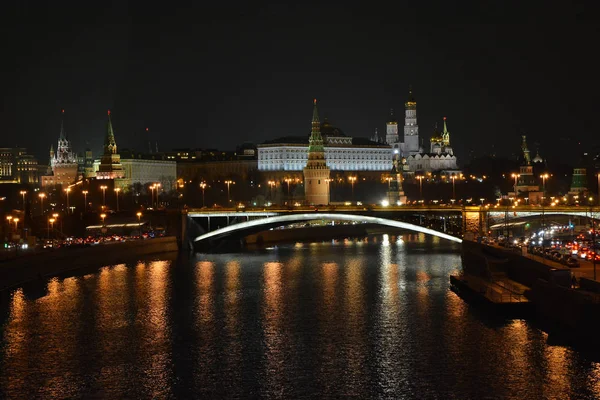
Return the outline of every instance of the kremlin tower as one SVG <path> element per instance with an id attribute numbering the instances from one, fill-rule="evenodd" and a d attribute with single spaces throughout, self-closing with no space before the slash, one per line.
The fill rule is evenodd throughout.
<path id="1" fill-rule="evenodd" d="M 42 186 L 45 187 L 56 185 L 67 186 L 78 180 L 78 166 L 76 154 L 72 151 L 71 144 L 67 137 L 64 127 L 64 108 L 61 112 L 61 125 L 56 152 L 52 146 L 50 152 L 50 158 L 48 175 L 42 177 Z"/>
<path id="2" fill-rule="evenodd" d="M 104 150 L 96 176 L 97 179 L 108 179 L 123 178 L 125 174 L 121 163 L 120 162 L 120 156 L 117 152 L 117 147 L 111 120 L 111 113 L 108 109 L 108 114 L 107 131 L 104 143 Z"/>
<path id="3" fill-rule="evenodd" d="M 304 177 L 305 199 L 308 204 L 315 205 L 325 205 L 329 204 L 329 196 L 330 198 L 329 185 L 330 170 L 326 164 L 323 140 L 320 130 L 320 125 L 315 98 L 314 102 L 311 134 L 309 139 L 308 158 L 307 164 L 303 170 Z"/>
<path id="4" fill-rule="evenodd" d="M 417 104 L 412 92 L 412 88 L 409 88 L 409 96 L 405 104 L 405 115 L 404 138 L 404 156 L 414 155 L 419 153 L 419 136 L 417 120 Z"/>

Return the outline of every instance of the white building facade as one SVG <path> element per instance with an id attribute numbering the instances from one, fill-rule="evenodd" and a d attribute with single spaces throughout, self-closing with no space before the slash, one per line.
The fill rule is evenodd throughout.
<path id="1" fill-rule="evenodd" d="M 389 146 L 381 145 L 352 145 L 352 137 L 342 138 L 325 138 L 325 158 L 327 166 L 330 170 L 353 171 L 389 171 L 392 165 L 392 155 Z M 258 146 L 258 171 L 302 171 L 308 160 L 308 144 L 292 143 L 282 143 L 280 144 L 267 144 Z M 342 140 L 330 140 L 333 139 L 344 139 L 342 144 Z"/>
<path id="2" fill-rule="evenodd" d="M 135 184 L 146 185 L 144 184 L 161 183 L 161 188 L 165 191 L 170 191 L 176 189 L 176 182 L 177 178 L 176 173 L 177 170 L 175 161 L 165 160 L 137 159 L 121 159 L 120 162 L 123 168 L 124 178 L 120 178 L 115 179 L 115 186 L 126 190 Z M 97 173 L 100 165 L 100 160 L 94 161 L 94 169 Z"/>

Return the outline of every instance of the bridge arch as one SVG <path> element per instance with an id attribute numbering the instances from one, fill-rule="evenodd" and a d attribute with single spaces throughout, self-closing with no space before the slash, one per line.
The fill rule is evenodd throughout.
<path id="1" fill-rule="evenodd" d="M 384 218 L 358 215 L 331 213 L 315 213 L 303 213 L 288 215 L 279 215 L 237 223 L 202 234 L 195 238 L 193 242 L 198 242 L 213 238 L 222 237 L 228 234 L 245 230 L 249 230 L 264 225 L 284 224 L 305 221 L 321 219 L 330 220 L 357 221 L 404 229 L 435 236 L 455 242 L 462 243 L 462 239 L 431 229 L 408 223 Z"/>

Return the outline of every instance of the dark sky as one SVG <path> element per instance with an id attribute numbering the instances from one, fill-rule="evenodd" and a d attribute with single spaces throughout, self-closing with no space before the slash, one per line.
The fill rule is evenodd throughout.
<path id="1" fill-rule="evenodd" d="M 44 7 L 35 2 L 19 1 L 15 8 L 2 10 L 2 97 L 0 146 L 25 145 L 45 163 L 49 146 L 56 143 L 60 125 L 60 108 L 66 108 L 66 128 L 77 152 L 88 146 L 98 153 L 105 133 L 106 110 L 111 108 L 118 146 L 146 150 L 148 138 L 159 141 L 159 150 L 183 147 L 233 149 L 244 141 L 257 143 L 282 136 L 309 133 L 312 99 L 317 97 L 321 115 L 350 135 L 368 137 L 378 128 L 383 133 L 390 107 L 402 115 L 408 86 L 412 85 L 417 99 L 420 133 L 427 143 L 435 124 L 447 116 L 452 141 L 460 161 L 467 160 L 470 149 L 481 155 L 492 150 L 505 157 L 519 150 L 520 134 L 527 133 L 533 150 L 538 142 L 543 156 L 571 161 L 579 151 L 600 144 L 597 110 L 599 105 L 599 48 L 594 3 L 576 2 L 438 2 L 362 2 L 341 6 L 296 2 L 295 6 L 273 5 L 258 1 L 241 4 L 224 2 L 208 7 L 202 1 L 188 7 L 179 2 L 126 3 L 50 2 Z"/>

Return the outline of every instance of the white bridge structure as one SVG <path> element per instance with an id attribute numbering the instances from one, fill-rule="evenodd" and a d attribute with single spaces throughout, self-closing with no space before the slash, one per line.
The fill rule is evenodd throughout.
<path id="1" fill-rule="evenodd" d="M 415 223 L 397 220 L 407 215 L 437 218 L 462 218 L 462 233 L 471 232 L 475 235 L 485 235 L 491 223 L 520 219 L 550 218 L 554 215 L 564 215 L 597 219 L 600 215 L 600 207 L 585 207 L 563 206 L 554 207 L 522 206 L 511 207 L 497 206 L 428 205 L 379 206 L 341 206 L 274 208 L 249 209 L 245 208 L 188 209 L 184 216 L 187 221 L 184 225 L 184 236 L 189 246 L 194 247 L 201 243 L 205 245 L 228 238 L 242 237 L 275 227 L 313 220 L 348 221 L 374 224 L 421 233 L 460 243 L 462 238 Z M 204 227 L 190 222 L 204 220 Z M 190 229 L 192 225 L 196 225 L 196 229 Z"/>

